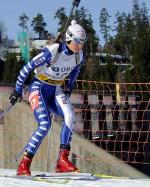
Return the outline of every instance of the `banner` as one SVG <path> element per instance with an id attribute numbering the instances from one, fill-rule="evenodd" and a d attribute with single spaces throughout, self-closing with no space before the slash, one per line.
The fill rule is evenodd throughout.
<path id="1" fill-rule="evenodd" d="M 29 61 L 29 53 L 30 49 L 29 44 L 29 40 L 27 32 L 23 31 L 24 32 L 20 32 L 18 36 L 18 39 L 21 52 L 21 55 L 23 59 L 26 63 Z"/>

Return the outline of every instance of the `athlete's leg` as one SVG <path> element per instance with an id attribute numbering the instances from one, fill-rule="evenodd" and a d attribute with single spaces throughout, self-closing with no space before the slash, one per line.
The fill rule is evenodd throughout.
<path id="1" fill-rule="evenodd" d="M 38 127 L 31 137 L 27 145 L 24 157 L 19 166 L 17 172 L 18 175 L 29 175 L 31 174 L 30 169 L 31 162 L 42 141 L 47 134 L 50 128 L 51 124 L 50 114 L 48 110 L 48 104 L 47 106 L 48 100 L 48 99 L 42 92 L 42 91 L 44 88 L 44 87 L 43 83 L 36 81 L 35 81 L 30 88 L 30 90 L 29 101 L 32 108 L 33 113 L 37 121 L 38 125 Z"/>
<path id="2" fill-rule="evenodd" d="M 34 90 L 33 88 L 35 88 L 35 83 L 34 85 L 31 89 L 31 91 L 29 97 L 29 101 L 32 108 L 33 113 L 38 124 L 38 128 L 36 130 L 33 134 L 28 144 L 26 149 L 28 153 L 33 154 L 33 156 L 36 152 L 42 141 L 47 134 L 50 128 L 51 124 L 50 114 L 48 110 L 48 107 L 47 102 L 48 98 L 45 98 L 42 93 L 43 85 L 41 85 L 42 83 L 38 84 L 40 85 L 38 89 Z"/>
<path id="3" fill-rule="evenodd" d="M 71 162 L 70 162 L 68 158 L 70 149 L 70 145 L 73 132 L 75 120 L 75 115 L 72 104 L 71 103 L 69 99 L 62 91 L 58 89 L 56 92 L 56 102 L 59 114 L 63 114 L 64 121 L 63 121 L 61 133 L 61 141 L 59 155 L 57 162 L 56 168 L 56 172 L 69 172 L 78 171 L 77 167 Z"/>
<path id="4" fill-rule="evenodd" d="M 75 120 L 75 114 L 74 109 L 69 99 L 64 93 L 62 90 L 58 89 L 56 91 L 56 105 L 58 110 L 58 114 L 60 114 L 63 118 L 62 128 L 61 133 L 61 144 L 64 145 L 62 144 L 70 146 L 70 144 L 74 128 Z"/>

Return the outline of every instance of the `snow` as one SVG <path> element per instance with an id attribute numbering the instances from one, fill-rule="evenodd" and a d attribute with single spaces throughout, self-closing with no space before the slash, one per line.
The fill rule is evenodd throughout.
<path id="1" fill-rule="evenodd" d="M 118 178 L 107 178 L 99 179 L 95 181 L 83 180 L 68 180 L 64 178 L 65 179 L 51 179 L 50 182 L 39 181 L 35 181 L 24 179 L 18 179 L 5 177 L 5 175 L 11 176 L 15 175 L 16 171 L 15 170 L 5 169 L 0 169 L 0 187 L 26 187 L 30 186 L 35 187 L 121 187 L 149 187 L 150 185 L 150 179 L 136 179 Z M 33 172 L 33 174 L 45 173 L 47 172 Z"/>

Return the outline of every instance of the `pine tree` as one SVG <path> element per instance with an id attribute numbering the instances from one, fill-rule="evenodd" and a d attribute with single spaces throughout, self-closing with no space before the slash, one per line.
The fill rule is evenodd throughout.
<path id="1" fill-rule="evenodd" d="M 133 18 L 135 21 L 135 34 L 134 49 L 133 54 L 134 72 L 135 77 L 134 75 L 135 80 L 139 81 L 140 82 L 146 82 L 150 80 L 150 74 L 149 76 L 150 66 L 150 59 L 149 55 L 150 45 L 150 26 L 148 20 L 149 20 L 148 16 L 148 12 L 144 4 L 143 3 L 141 8 L 139 4 L 138 5 L 138 0 L 134 0 L 133 3 Z"/>
<path id="2" fill-rule="evenodd" d="M 55 14 L 54 19 L 56 19 L 57 17 L 58 21 L 58 32 L 62 32 L 65 26 L 67 20 L 67 16 L 65 10 L 65 9 L 66 8 L 62 7 L 58 9 Z"/>
<path id="3" fill-rule="evenodd" d="M 19 25 L 22 29 L 24 31 L 28 30 L 27 22 L 29 19 L 29 17 L 24 13 L 23 12 L 21 16 L 19 16 L 19 21 L 20 21 Z"/>
<path id="4" fill-rule="evenodd" d="M 24 62 L 22 61 L 20 61 L 18 62 L 17 58 L 15 53 L 7 53 L 5 62 L 4 63 L 4 72 L 2 81 L 6 83 L 15 83 L 17 76 Z"/>
<path id="5" fill-rule="evenodd" d="M 107 46 L 109 39 L 110 35 L 109 31 L 110 33 L 111 28 L 109 24 L 109 20 L 111 16 L 109 14 L 106 8 L 103 8 L 100 12 L 99 24 L 100 26 L 100 31 L 102 34 L 105 41 L 106 46 Z"/>
<path id="6" fill-rule="evenodd" d="M 31 25 L 32 26 L 34 31 L 36 31 L 34 32 L 39 34 L 39 39 L 41 39 L 44 33 L 46 25 L 47 25 L 45 21 L 44 20 L 43 15 L 38 13 L 36 17 L 33 18 Z"/>

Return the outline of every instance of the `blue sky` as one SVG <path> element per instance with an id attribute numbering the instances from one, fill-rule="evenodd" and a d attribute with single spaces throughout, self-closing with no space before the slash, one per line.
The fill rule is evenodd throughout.
<path id="1" fill-rule="evenodd" d="M 44 19 L 47 24 L 47 28 L 46 29 L 50 32 L 56 33 L 58 24 L 58 20 L 53 18 L 55 13 L 59 7 L 65 7 L 68 16 L 72 4 L 72 0 L 41 0 L 43 1 L 37 0 L 0 0 L 0 22 L 3 22 L 7 30 L 8 37 L 14 39 L 18 38 L 17 37 L 17 33 L 20 31 L 20 27 L 18 25 L 19 20 L 19 16 L 24 12 L 30 18 L 29 22 L 29 26 L 30 25 L 32 18 L 36 16 L 38 12 L 43 15 Z M 91 15 L 92 15 L 92 19 L 94 22 L 93 24 L 98 36 L 101 38 L 99 31 L 99 15 L 100 11 L 102 8 L 106 8 L 111 16 L 112 16 L 111 21 L 111 25 L 113 25 L 113 22 L 115 18 L 115 14 L 119 11 L 121 12 L 125 11 L 126 13 L 131 12 L 132 6 L 132 0 L 81 0 L 79 7 L 83 6 L 87 9 L 88 9 Z M 143 2 L 145 2 L 148 9 L 150 9 L 150 0 L 139 0 L 140 4 Z M 150 15 L 150 10 L 149 13 Z"/>

